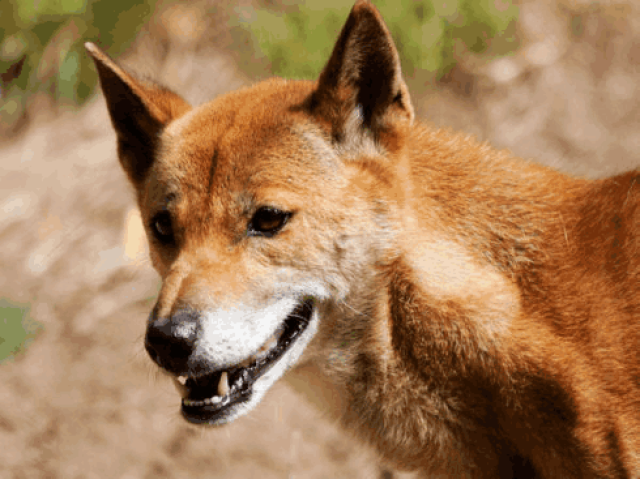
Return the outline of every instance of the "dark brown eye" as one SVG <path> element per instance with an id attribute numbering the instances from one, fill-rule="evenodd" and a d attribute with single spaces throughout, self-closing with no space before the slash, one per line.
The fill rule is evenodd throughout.
<path id="1" fill-rule="evenodd" d="M 261 207 L 254 215 L 249 223 L 248 234 L 256 236 L 256 235 L 270 237 L 276 234 L 284 226 L 292 214 L 289 212 L 285 212 L 273 207 Z"/>
<path id="2" fill-rule="evenodd" d="M 164 244 L 170 244 L 174 242 L 174 235 L 170 213 L 163 211 L 154 216 L 151 222 L 151 229 L 157 240 Z"/>

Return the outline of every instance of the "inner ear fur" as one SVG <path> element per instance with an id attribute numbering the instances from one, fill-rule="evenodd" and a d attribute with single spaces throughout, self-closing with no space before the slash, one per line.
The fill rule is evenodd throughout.
<path id="1" fill-rule="evenodd" d="M 132 182 L 137 185 L 144 179 L 155 158 L 160 133 L 166 124 L 189 110 L 191 106 L 178 95 L 163 87 L 150 82 L 138 80 L 119 66 L 105 53 L 92 43 L 86 43 L 85 47 L 94 60 L 113 126 L 117 134 L 118 154 L 122 166 Z"/>
<path id="2" fill-rule="evenodd" d="M 317 88 L 311 99 L 312 112 L 331 124 L 334 139 L 340 141 L 344 138 L 347 122 L 359 110 L 361 126 L 372 131 L 376 136 L 397 121 L 401 119 L 413 121 L 414 113 L 406 85 L 402 77 L 400 60 L 391 36 L 380 14 L 374 6 L 365 0 L 359 0 L 354 6 L 343 28 L 328 62 L 319 78 Z"/>

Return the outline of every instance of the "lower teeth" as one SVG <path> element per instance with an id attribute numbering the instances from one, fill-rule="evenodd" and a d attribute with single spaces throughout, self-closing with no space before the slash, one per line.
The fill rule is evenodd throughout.
<path id="1" fill-rule="evenodd" d="M 214 404 L 218 404 L 222 403 L 224 406 L 229 400 L 228 396 L 223 397 L 215 396 L 214 397 L 201 400 L 183 399 L 183 404 L 186 406 L 201 406 Z"/>

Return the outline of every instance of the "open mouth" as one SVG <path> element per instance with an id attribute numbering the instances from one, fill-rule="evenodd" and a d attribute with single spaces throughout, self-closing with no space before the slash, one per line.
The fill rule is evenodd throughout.
<path id="1" fill-rule="evenodd" d="M 181 410 L 183 415 L 189 422 L 201 424 L 206 423 L 213 424 L 224 420 L 236 406 L 249 401 L 253 393 L 253 385 L 264 374 L 284 355 L 309 324 L 313 311 L 313 299 L 307 299 L 299 304 L 287 317 L 281 326 L 262 347 L 259 352 L 250 357 L 242 363 L 223 371 L 218 371 L 200 376 L 187 378 L 183 386 L 187 393 L 182 402 Z"/>

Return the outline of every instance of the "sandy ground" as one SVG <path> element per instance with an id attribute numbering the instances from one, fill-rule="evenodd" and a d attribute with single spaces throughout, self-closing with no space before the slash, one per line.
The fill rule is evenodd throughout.
<path id="1" fill-rule="evenodd" d="M 0 145 L 0 297 L 31 305 L 30 315 L 43 325 L 42 332 L 25 353 L 0 365 L 0 478 L 121 478 L 381 478 L 372 457 L 283 385 L 276 386 L 255 413 L 225 428 L 207 431 L 188 426 L 178 416 L 178 399 L 173 387 L 156 373 L 142 348 L 145 320 L 157 292 L 158 279 L 147 262 L 129 188 L 116 160 L 114 138 L 102 97 L 98 96 L 81 111 L 32 124 L 25 133 Z M 631 1 L 593 3 L 568 0 L 557 2 L 523 2 L 521 20 L 522 49 L 514 56 L 494 62 L 462 65 L 448 86 L 414 99 L 419 114 L 438 125 L 461 129 L 521 155 L 567 171 L 594 177 L 640 166 L 640 21 Z M 204 43 L 204 33 L 188 39 L 174 27 L 194 12 L 187 10 L 162 17 L 126 59 L 153 74 L 197 102 L 250 81 L 224 53 Z"/>

